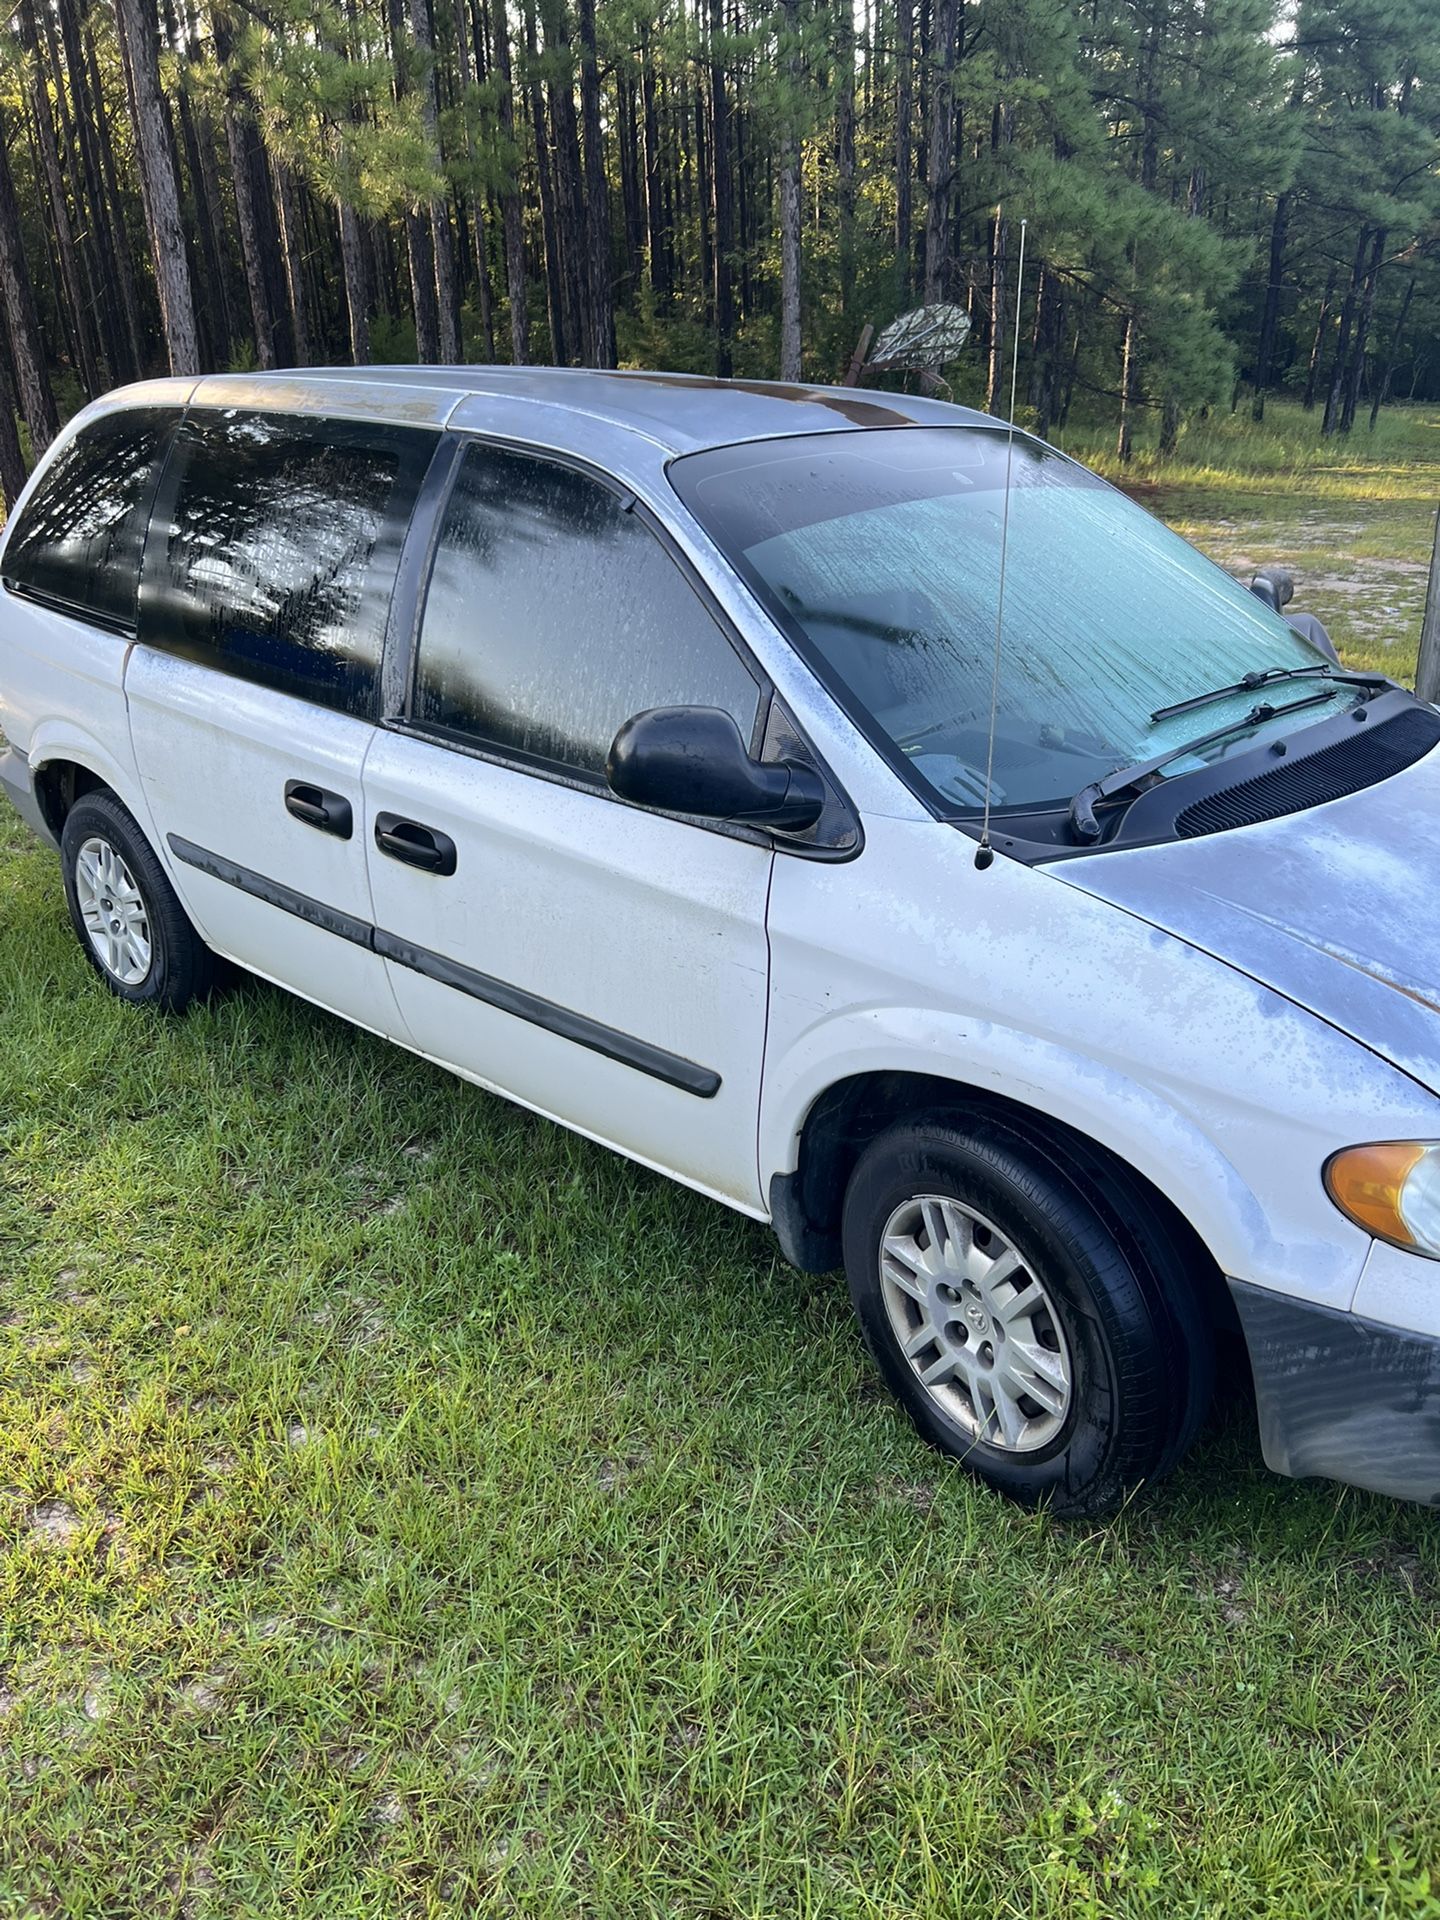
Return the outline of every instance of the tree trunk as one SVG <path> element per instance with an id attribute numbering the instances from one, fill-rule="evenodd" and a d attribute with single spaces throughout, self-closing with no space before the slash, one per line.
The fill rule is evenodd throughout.
<path id="1" fill-rule="evenodd" d="M 1126 312 L 1123 337 L 1119 422 L 1117 440 L 1117 457 L 1122 464 L 1128 464 L 1132 456 L 1132 434 L 1131 411 L 1136 392 L 1138 351 L 1136 320 L 1133 309 Z"/>
<path id="2" fill-rule="evenodd" d="M 119 288 L 121 313 L 114 322 L 121 378 L 138 377 L 146 365 L 147 330 L 142 323 L 142 308 L 137 268 L 125 218 L 108 113 L 97 115 L 96 142 L 104 196 L 100 213 L 107 251 L 102 265 L 107 274 L 112 272 Z M 91 29 L 88 23 L 81 38 L 91 97 L 99 102 L 102 97 L 100 71 Z M 62 19 L 69 0 L 61 0 Z"/>
<path id="3" fill-rule="evenodd" d="M 669 301 L 670 279 L 666 242 L 666 231 L 655 67 L 651 51 L 649 27 L 642 17 L 640 24 L 643 167 L 643 185 L 649 286 L 658 303 Z"/>
<path id="4" fill-rule="evenodd" d="M 579 0 L 580 82 L 585 191 L 587 287 L 586 363 L 596 367 L 614 367 L 617 360 L 611 282 L 609 205 L 603 153 L 595 11 L 595 0 Z"/>
<path id="5" fill-rule="evenodd" d="M 555 152 L 558 229 L 557 237 L 562 279 L 564 330 L 571 357 L 579 360 L 585 354 L 586 260 L 584 245 L 585 217 L 579 137 L 574 98 L 571 43 L 563 0 L 540 0 L 540 15 L 546 51 L 561 71 L 549 84 L 548 97 Z"/>
<path id="6" fill-rule="evenodd" d="M 272 369 L 277 364 L 274 317 L 270 305 L 258 206 L 246 114 L 237 97 L 226 101 L 223 118 L 236 207 L 241 254 L 250 308 L 257 363 L 261 369 Z"/>
<path id="7" fill-rule="evenodd" d="M 275 158 L 271 168 L 285 284 L 290 316 L 294 363 L 300 366 L 309 365 L 311 360 L 310 333 L 303 268 L 302 225 L 298 191 L 294 176 L 287 163 Z"/>
<path id="8" fill-rule="evenodd" d="M 1061 338 L 1063 334 L 1065 298 L 1063 283 L 1042 266 L 1037 296 L 1036 329 L 1036 348 L 1031 380 L 1031 402 L 1036 414 L 1035 433 L 1039 439 L 1048 440 L 1058 412 Z"/>
<path id="9" fill-rule="evenodd" d="M 1271 378 L 1290 212 L 1293 201 L 1293 189 L 1287 189 L 1278 196 L 1271 230 L 1268 275 L 1256 360 L 1252 417 L 1256 423 L 1263 422 L 1267 392 Z"/>
<path id="10" fill-rule="evenodd" d="M 9 369 L 4 357 L 0 354 L 0 488 L 7 513 L 12 509 L 28 478 L 26 465 L 16 423 L 15 400 Z"/>
<path id="11" fill-rule="evenodd" d="M 170 371 L 177 375 L 198 375 L 202 368 L 171 136 L 160 86 L 157 45 L 158 25 L 148 0 L 115 0 L 116 17 L 128 82 L 140 177 Z"/>
<path id="12" fill-rule="evenodd" d="M 89 310 L 97 320 L 112 380 L 136 378 L 144 369 L 137 291 L 109 147 L 108 116 L 100 108 L 99 76 L 88 31 L 82 32 L 73 0 L 61 0 L 56 8 L 36 6 L 54 85 L 62 151 L 70 180 Z M 120 309 L 104 295 L 105 284 L 114 273 L 121 291 Z M 74 107 L 74 126 L 64 97 L 66 77 Z M 64 46 L 64 61 L 56 37 L 57 23 Z"/>
<path id="13" fill-rule="evenodd" d="M 1303 405 L 1307 412 L 1313 410 L 1316 401 L 1319 371 L 1323 357 L 1324 342 L 1334 298 L 1338 270 L 1333 265 L 1329 273 L 1320 305 L 1308 363 L 1307 376 Z"/>
<path id="14" fill-rule="evenodd" d="M 734 300 L 733 293 L 734 207 L 728 94 L 720 44 L 724 31 L 722 0 L 709 0 L 709 74 L 712 142 L 711 163 L 713 231 L 713 314 L 715 338 L 715 369 L 718 377 L 729 378 L 733 371 Z"/>
<path id="15" fill-rule="evenodd" d="M 632 297 L 640 283 L 646 246 L 642 206 L 643 194 L 641 182 L 640 141 L 636 104 L 633 62 L 628 57 L 617 64 L 615 79 L 626 279 Z"/>
<path id="16" fill-rule="evenodd" d="M 1339 430 L 1347 435 L 1352 429 L 1357 408 L 1366 352 L 1387 236 L 1387 229 L 1376 230 L 1367 267 L 1347 376 Z"/>
<path id="17" fill-rule="evenodd" d="M 0 293 L 22 414 L 29 428 L 33 451 L 37 454 L 47 447 L 58 430 L 58 417 L 48 371 L 49 358 L 38 315 L 24 248 L 24 241 L 8 155 L 8 128 L 0 117 Z"/>
<path id="18" fill-rule="evenodd" d="M 779 190 L 781 271 L 780 359 L 779 376 L 782 381 L 798 382 L 802 376 L 801 315 L 801 218 L 798 139 L 795 121 L 800 102 L 801 66 L 798 39 L 798 0 L 784 0 L 784 31 L 789 43 L 782 58 L 786 81 Z"/>
<path id="19" fill-rule="evenodd" d="M 1348 365 L 1348 353 L 1357 297 L 1364 273 L 1364 265 L 1371 238 L 1371 230 L 1365 226 L 1361 228 L 1346 294 L 1341 311 L 1334 358 L 1322 425 L 1322 436 L 1328 436 L 1335 431 L 1339 423 L 1344 382 Z"/>
<path id="20" fill-rule="evenodd" d="M 567 364 L 571 356 L 565 328 L 563 269 L 558 247 L 558 213 L 554 177 L 554 157 L 549 137 L 539 65 L 533 0 L 525 0 L 524 18 L 526 85 L 536 162 L 541 213 L 541 225 L 546 284 L 546 301 L 551 363 L 559 365 Z"/>
<path id="21" fill-rule="evenodd" d="M 990 224 L 989 277 L 990 332 L 985 410 L 994 416 L 1003 405 L 1003 370 L 1006 330 L 1005 315 L 1006 280 L 1005 257 L 1008 235 L 1002 207 L 997 204 Z"/>
<path id="22" fill-rule="evenodd" d="M 430 256 L 433 268 L 438 326 L 437 359 L 444 364 L 457 364 L 460 358 L 457 291 L 455 277 L 453 236 L 444 192 L 435 194 L 429 202 Z M 414 39 L 421 56 L 421 102 L 422 122 L 431 165 L 443 181 L 444 163 L 440 144 L 433 19 L 429 0 L 410 0 L 410 18 Z"/>
<path id="23" fill-rule="evenodd" d="M 493 69 L 500 85 L 499 106 L 500 128 L 506 151 L 506 179 L 501 195 L 513 364 L 527 364 L 530 358 L 528 300 L 525 266 L 523 219 L 519 188 L 520 155 L 515 130 L 509 27 L 505 0 L 494 0 L 492 22 L 493 44 Z"/>
<path id="24" fill-rule="evenodd" d="M 351 364 L 359 366 L 370 362 L 367 283 L 363 244 L 358 213 L 347 201 L 341 200 L 337 207 Z"/>
<path id="25" fill-rule="evenodd" d="M 853 0 L 839 0 L 836 39 L 837 86 L 835 147 L 838 240 L 839 298 L 847 336 L 855 288 L 856 141 L 855 136 L 855 36 Z M 796 88 L 800 86 L 800 65 L 796 62 Z"/>
<path id="26" fill-rule="evenodd" d="M 471 218 L 473 227 L 478 308 L 486 359 L 493 361 L 495 351 L 489 237 L 485 187 L 477 185 L 473 189 Z M 475 73 L 471 66 L 471 27 L 464 5 L 456 9 L 455 26 L 457 60 L 462 100 L 469 92 L 473 81 L 483 77 L 486 61 L 484 39 L 477 37 L 475 44 Z M 469 115 L 467 111 L 464 117 L 467 158 L 474 164 L 474 151 Z M 527 19 L 533 18 L 533 9 L 527 0 Z"/>
<path id="27" fill-rule="evenodd" d="M 1435 533 L 1419 644 L 1415 690 L 1418 698 L 1432 705 L 1440 705 L 1440 513 L 1437 513 Z"/>
<path id="28" fill-rule="evenodd" d="M 1415 289 L 1416 279 L 1413 272 L 1406 284 L 1406 289 L 1393 328 L 1382 372 L 1376 383 L 1369 418 L 1369 429 L 1374 432 L 1380 410 L 1388 399 L 1396 359 Z"/>
<path id="29" fill-rule="evenodd" d="M 913 284 L 913 76 L 914 0 L 897 0 L 895 165 L 896 199 L 895 240 L 900 307 L 908 305 Z"/>
<path id="30" fill-rule="evenodd" d="M 32 75 L 31 104 L 41 171 L 44 177 L 64 301 L 73 317 L 77 372 L 88 397 L 92 397 L 102 389 L 99 367 L 99 342 L 95 340 L 91 308 L 82 289 L 81 272 L 68 205 L 34 20 L 31 0 L 22 0 L 18 16 L 22 44 L 30 58 Z"/>
<path id="31" fill-rule="evenodd" d="M 928 63 L 929 117 L 926 159 L 927 212 L 925 237 L 924 302 L 931 305 L 945 296 L 951 223 L 950 212 L 955 164 L 955 106 L 954 77 L 962 0 L 935 0 L 932 9 L 933 42 Z"/>

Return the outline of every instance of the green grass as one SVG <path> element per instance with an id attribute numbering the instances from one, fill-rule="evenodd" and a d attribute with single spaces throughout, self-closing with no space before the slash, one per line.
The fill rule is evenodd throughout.
<path id="1" fill-rule="evenodd" d="M 764 1231 L 258 983 L 171 1024 L 117 1004 L 90 975 L 66 927 L 55 863 L 6 814 L 0 828 L 0 1709 L 0 1914 L 114 1917 L 419 1915 L 824 1916 L 1439 1915 L 1440 1541 L 1428 1512 L 1265 1473 L 1241 1402 L 1176 1477 L 1105 1526 L 1067 1526 L 1009 1509 L 924 1448 L 870 1377 L 840 1284 L 786 1269 Z"/>
<path id="2" fill-rule="evenodd" d="M 1114 460 L 1114 429 L 1082 428 L 1064 438 L 1065 450 L 1097 467 L 1225 566 L 1246 579 L 1267 562 L 1290 565 L 1297 578 L 1296 610 L 1315 612 L 1328 627 L 1347 666 L 1374 668 L 1412 685 L 1440 487 L 1440 409 L 1398 406 L 1382 413 L 1373 436 L 1362 421 L 1348 438 L 1321 439 L 1319 411 L 1307 415 L 1296 402 L 1270 402 L 1264 427 L 1256 427 L 1245 412 L 1193 423 L 1168 461 L 1142 441 L 1128 469 Z"/>

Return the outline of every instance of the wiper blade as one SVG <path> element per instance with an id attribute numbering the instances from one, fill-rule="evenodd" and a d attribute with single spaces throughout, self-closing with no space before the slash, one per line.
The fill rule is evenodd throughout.
<path id="1" fill-rule="evenodd" d="M 1073 797 L 1069 809 L 1070 826 L 1076 837 L 1086 843 L 1098 840 L 1102 830 L 1094 811 L 1095 805 L 1161 770 L 1168 764 L 1269 720 L 1312 707 L 1331 699 L 1331 688 L 1301 699 L 1278 706 L 1260 702 L 1243 716 L 1218 729 L 1170 748 L 1149 760 L 1120 766 L 1101 778 L 1082 787 Z"/>
<path id="2" fill-rule="evenodd" d="M 1212 689 L 1156 710 L 1149 715 L 1152 724 L 1241 692 L 1253 691 L 1265 686 L 1302 677 L 1324 677 L 1340 683 L 1368 686 L 1394 685 L 1387 676 L 1373 673 L 1346 672 L 1328 663 L 1292 668 L 1273 668 L 1251 672 L 1235 683 Z"/>

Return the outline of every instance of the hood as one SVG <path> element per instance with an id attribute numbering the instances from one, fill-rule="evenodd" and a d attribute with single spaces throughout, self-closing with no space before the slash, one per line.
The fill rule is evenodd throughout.
<path id="1" fill-rule="evenodd" d="M 1127 911 L 1232 965 L 1321 1017 L 1426 1086 L 1440 1094 L 1440 753 L 1439 748 L 1411 767 L 1369 788 L 1294 815 L 1200 838 L 1058 862 L 1049 869 L 1056 877 Z"/>

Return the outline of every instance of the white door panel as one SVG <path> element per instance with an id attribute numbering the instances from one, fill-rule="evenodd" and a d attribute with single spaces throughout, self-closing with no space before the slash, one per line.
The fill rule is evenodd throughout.
<path id="1" fill-rule="evenodd" d="M 607 798 L 396 732 L 381 730 L 366 764 L 366 842 L 378 939 L 389 953 L 393 989 L 414 1043 L 420 1050 L 681 1178 L 753 1211 L 763 1206 L 756 1168 L 756 1130 L 768 976 L 765 907 L 773 855 L 767 848 L 630 808 Z M 440 831 L 456 843 L 456 871 L 445 878 L 402 864 L 377 848 L 373 824 L 383 811 Z"/>
<path id="2" fill-rule="evenodd" d="M 162 852 L 182 899 L 209 945 L 304 996 L 377 1031 L 395 1034 L 401 1028 L 383 963 L 367 944 L 372 916 L 362 824 L 362 768 L 375 729 L 369 724 L 144 646 L 135 647 L 125 679 L 133 748 Z M 296 779 L 348 799 L 354 816 L 348 840 L 306 824 L 285 810 L 285 786 Z M 288 898 L 295 912 L 272 902 Z"/>

